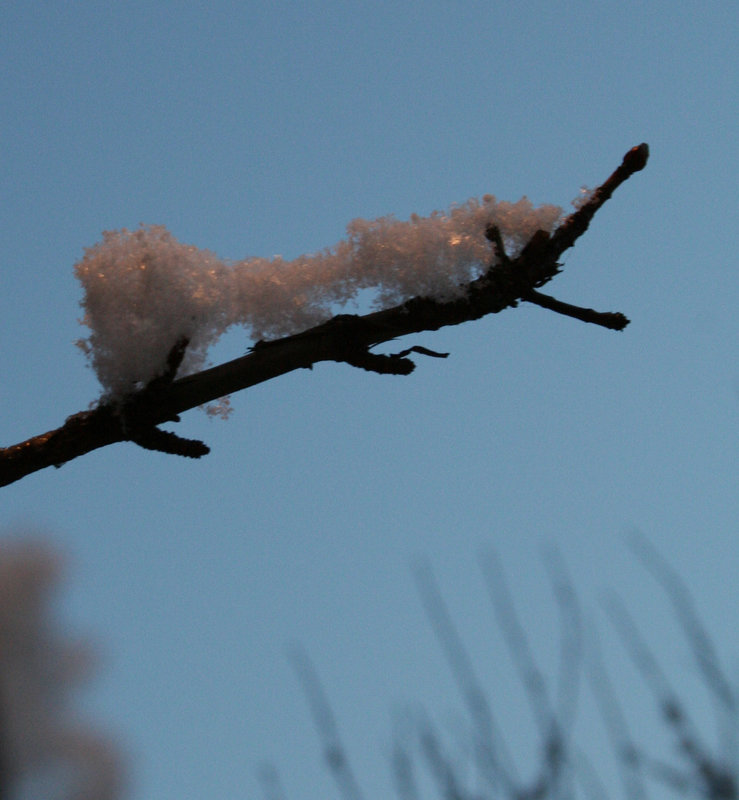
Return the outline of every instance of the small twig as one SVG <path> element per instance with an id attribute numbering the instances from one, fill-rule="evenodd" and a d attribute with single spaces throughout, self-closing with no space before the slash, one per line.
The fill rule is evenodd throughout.
<path id="1" fill-rule="evenodd" d="M 447 358 L 450 353 L 440 353 L 421 346 L 416 345 L 406 349 L 396 354 L 393 354 L 393 357 L 399 358 L 407 356 L 412 352 L 414 352 L 431 357 L 440 358 Z"/>
<path id="2" fill-rule="evenodd" d="M 337 784 L 340 793 L 345 800 L 362 800 L 363 795 L 350 764 L 330 705 L 311 660 L 303 648 L 297 645 L 291 648 L 290 657 L 307 698 L 313 718 L 323 746 L 324 756 L 328 766 Z"/>
<path id="3" fill-rule="evenodd" d="M 559 313 L 582 321 L 599 325 L 612 330 L 621 331 L 629 324 L 629 319 L 623 314 L 619 312 L 601 312 L 588 308 L 581 307 L 566 303 L 532 289 L 522 295 L 521 299 Z"/>
<path id="4" fill-rule="evenodd" d="M 150 390 L 160 385 L 165 386 L 172 383 L 183 360 L 190 341 L 188 337 L 183 337 L 178 338 L 170 350 L 166 360 L 165 368 L 162 374 L 149 383 Z"/>
<path id="5" fill-rule="evenodd" d="M 347 348 L 347 352 L 341 360 L 352 366 L 381 374 L 408 375 L 416 368 L 414 362 L 398 355 L 386 354 L 374 354 L 367 349 L 355 348 Z"/>
<path id="6" fill-rule="evenodd" d="M 593 692 L 613 749 L 618 757 L 619 770 L 626 797 L 642 800 L 648 796 L 640 773 L 641 755 L 631 735 L 626 719 L 604 663 L 597 634 L 591 630 L 590 642 L 589 675 Z"/>
<path id="7" fill-rule="evenodd" d="M 481 558 L 486 587 L 498 622 L 531 706 L 541 740 L 542 757 L 539 775 L 527 789 L 526 797 L 562 796 L 569 794 L 563 789 L 571 779 L 568 734 L 564 720 L 559 718 L 553 710 L 544 676 L 537 664 L 524 629 L 516 611 L 512 595 L 506 581 L 505 573 L 496 553 L 488 549 Z"/>
<path id="8" fill-rule="evenodd" d="M 554 716 L 545 679 L 536 662 L 523 626 L 515 609 L 512 596 L 507 584 L 504 571 L 497 555 L 493 550 L 487 549 L 481 556 L 481 564 L 486 588 L 498 623 L 523 685 L 543 741 L 550 735 Z"/>
<path id="9" fill-rule="evenodd" d="M 496 722 L 489 702 L 472 665 L 471 659 L 454 624 L 429 567 L 425 561 L 416 565 L 415 574 L 417 586 L 428 618 L 431 624 L 473 721 L 477 754 L 477 762 L 481 772 L 492 786 L 502 787 L 504 791 L 513 796 L 520 782 L 515 770 L 514 764 L 505 746 L 505 739 Z"/>
<path id="10" fill-rule="evenodd" d="M 198 459 L 210 453 L 210 449 L 203 441 L 182 437 L 170 431 L 166 431 L 154 426 L 129 429 L 128 439 L 143 448 L 164 453 Z"/>
<path id="11" fill-rule="evenodd" d="M 667 680 L 658 663 L 639 633 L 634 622 L 621 604 L 614 601 L 611 606 L 613 620 L 634 662 L 654 694 L 667 727 L 672 730 L 678 749 L 693 770 L 685 777 L 692 785 L 699 787 L 703 796 L 717 800 L 736 800 L 739 791 L 734 775 L 721 759 L 713 756 L 702 742 L 682 702 Z M 673 774 L 678 775 L 680 771 L 670 768 Z"/>
<path id="12" fill-rule="evenodd" d="M 403 800 L 420 800 L 420 796 L 416 784 L 412 759 L 406 748 L 400 741 L 396 741 L 393 747 L 392 758 L 392 771 L 398 796 Z"/>
<path id="13" fill-rule="evenodd" d="M 634 532 L 629 538 L 631 548 L 645 567 L 662 587 L 667 595 L 679 620 L 706 685 L 726 711 L 733 715 L 737 713 L 737 700 L 734 689 L 722 669 L 715 647 L 699 616 L 695 606 L 695 602 L 687 585 L 658 552 L 645 536 Z"/>
<path id="14" fill-rule="evenodd" d="M 495 245 L 495 250 L 499 263 L 505 266 L 510 265 L 510 260 L 505 249 L 500 229 L 497 225 L 490 225 L 485 232 L 486 238 Z"/>
<path id="15" fill-rule="evenodd" d="M 459 771 L 447 755 L 436 734 L 430 721 L 426 721 L 420 732 L 420 744 L 428 766 L 444 798 L 448 800 L 469 800 L 470 795 L 460 786 Z"/>
<path id="16" fill-rule="evenodd" d="M 286 796 L 282 787 L 279 774 L 276 768 L 270 763 L 264 763 L 259 767 L 258 778 L 264 793 L 264 800 L 286 800 Z"/>
<path id="17" fill-rule="evenodd" d="M 723 670 L 715 647 L 696 610 L 695 602 L 687 585 L 644 535 L 633 533 L 630 537 L 631 547 L 646 568 L 663 588 L 668 597 L 694 656 L 702 679 L 715 702 L 717 721 L 723 723 L 724 753 L 721 757 L 712 757 L 697 750 L 691 752 L 696 772 L 712 793 L 708 796 L 719 798 L 735 798 L 739 792 L 739 787 L 731 769 L 725 765 L 735 763 L 738 718 L 736 692 Z"/>
<path id="18" fill-rule="evenodd" d="M 581 681 L 583 654 L 583 638 L 581 609 L 573 582 L 567 570 L 557 546 L 547 546 L 545 554 L 544 563 L 549 573 L 560 618 L 560 665 L 556 709 L 556 717 L 563 731 L 571 731 L 574 727 Z"/>
<path id="19" fill-rule="evenodd" d="M 209 453 L 211 449 L 201 441 L 178 436 L 173 432 L 161 430 L 156 424 L 158 405 L 173 382 L 184 357 L 189 341 L 187 337 L 180 337 L 168 353 L 164 371 L 150 382 L 142 391 L 134 395 L 120 407 L 120 414 L 126 439 L 135 443 L 145 449 L 192 458 L 199 458 Z M 179 421 L 179 416 L 174 414 L 169 421 Z"/>

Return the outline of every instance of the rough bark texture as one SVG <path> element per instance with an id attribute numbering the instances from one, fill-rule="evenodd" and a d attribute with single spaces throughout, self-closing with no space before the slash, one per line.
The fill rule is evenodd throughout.
<path id="1" fill-rule="evenodd" d="M 499 231 L 493 227 L 484 233 L 498 251 L 497 263 L 468 285 L 464 297 L 448 303 L 417 296 L 396 307 L 365 315 L 339 315 L 325 323 L 295 335 L 256 344 L 248 354 L 224 364 L 177 380 L 173 380 L 188 344 L 184 339 L 173 344 L 165 374 L 121 403 L 102 403 L 92 410 L 71 415 L 61 427 L 0 450 L 0 487 L 46 467 L 60 465 L 95 449 L 120 441 L 132 441 L 148 449 L 197 458 L 209 452 L 207 445 L 158 429 L 159 423 L 178 421 L 180 413 L 299 368 L 309 368 L 320 361 L 337 361 L 384 374 L 409 374 L 415 366 L 408 357 L 412 351 L 427 355 L 443 356 L 414 346 L 397 354 L 381 355 L 370 352 L 373 346 L 407 335 L 471 321 L 526 301 L 569 316 L 619 331 L 629 323 L 622 313 L 600 312 L 567 304 L 537 291 L 559 273 L 559 258 L 587 229 L 595 213 L 609 199 L 616 188 L 648 162 L 648 145 L 641 144 L 628 151 L 617 169 L 578 210 L 564 220 L 551 236 L 539 230 L 517 258 L 511 259 L 505 254 Z"/>

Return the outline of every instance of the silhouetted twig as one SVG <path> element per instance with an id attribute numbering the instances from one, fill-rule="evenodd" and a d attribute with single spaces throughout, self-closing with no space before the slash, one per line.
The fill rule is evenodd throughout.
<path id="1" fill-rule="evenodd" d="M 299 646 L 291 648 L 290 657 L 307 698 L 323 747 L 324 758 L 344 800 L 363 800 L 363 796 L 350 764 L 346 751 L 340 737 L 335 719 L 329 702 L 324 692 L 317 674 L 305 650 Z"/>
<path id="2" fill-rule="evenodd" d="M 265 800 L 286 800 L 286 796 L 283 790 L 277 770 L 272 764 L 266 763 L 261 765 L 258 773 L 258 777 L 264 793 Z"/>
<path id="3" fill-rule="evenodd" d="M 462 696 L 473 724 L 475 738 L 476 760 L 483 776 L 494 789 L 500 787 L 512 797 L 519 783 L 513 762 L 507 751 L 504 737 L 496 723 L 485 692 L 476 676 L 471 660 L 453 623 L 428 565 L 424 563 L 415 568 L 415 577 L 425 610 L 435 632 Z"/>
<path id="4" fill-rule="evenodd" d="M 647 794 L 640 772 L 640 758 L 638 750 L 633 740 L 619 701 L 612 685 L 609 674 L 604 664 L 596 631 L 591 630 L 589 640 L 589 657 L 588 661 L 593 692 L 605 724 L 606 733 L 610 740 L 613 750 L 616 755 L 619 772 L 626 797 L 630 800 L 646 800 Z"/>
<path id="5" fill-rule="evenodd" d="M 419 732 L 421 748 L 429 768 L 445 800 L 478 800 L 462 786 L 461 781 L 460 769 L 452 762 L 438 738 L 431 723 L 426 721 Z"/>
<path id="6" fill-rule="evenodd" d="M 419 714 L 412 727 L 422 769 L 416 774 L 414 747 L 396 735 L 391 764 L 396 792 L 400 800 L 425 800 L 422 787 L 429 778 L 443 800 L 571 800 L 582 797 L 607 800 L 609 794 L 588 756 L 573 741 L 583 649 L 582 615 L 574 586 L 556 549 L 547 551 L 546 560 L 560 617 L 560 652 L 555 699 L 535 659 L 524 627 L 518 616 L 501 564 L 491 551 L 481 559 L 487 588 L 499 625 L 533 710 L 540 747 L 533 780 L 521 781 L 488 698 L 427 563 L 417 565 L 415 575 L 423 605 L 462 696 L 471 728 L 465 720 L 459 749 L 452 747 L 427 715 Z M 619 638 L 655 700 L 664 726 L 677 745 L 678 761 L 653 756 L 633 736 L 602 655 L 596 634 L 589 630 L 588 675 L 618 766 L 624 796 L 630 800 L 647 800 L 652 782 L 681 796 L 705 800 L 739 800 L 738 765 L 714 753 L 691 718 L 683 698 L 678 695 L 661 664 L 624 605 L 612 596 L 606 607 Z M 736 728 L 736 692 L 720 667 L 717 655 L 684 583 L 648 543 L 639 540 L 640 556 L 668 596 L 699 665 L 701 678 Z M 310 663 L 300 658 L 300 669 L 329 765 L 346 800 L 360 797 L 330 710 Z"/>
<path id="7" fill-rule="evenodd" d="M 560 621 L 560 659 L 556 711 L 556 716 L 563 731 L 571 731 L 574 725 L 578 702 L 583 659 L 583 633 L 580 607 L 574 585 L 559 551 L 556 547 L 550 546 L 545 549 L 544 564 L 550 576 Z"/>
<path id="8" fill-rule="evenodd" d="M 640 761 L 655 777 L 672 786 L 710 800 L 736 800 L 738 795 L 736 777 L 729 766 L 720 759 L 713 756 L 705 745 L 680 698 L 672 688 L 657 660 L 644 640 L 630 615 L 619 601 L 613 599 L 609 605 L 610 615 L 632 659 L 655 697 L 666 725 L 673 733 L 679 750 L 687 764 L 687 768 L 677 768 L 658 760 L 642 755 Z"/>
<path id="9" fill-rule="evenodd" d="M 714 646 L 696 610 L 695 603 L 687 586 L 680 577 L 659 554 L 647 538 L 635 531 L 630 537 L 630 543 L 633 550 L 642 563 L 662 587 L 673 606 L 676 616 L 682 627 L 707 687 L 715 697 L 721 707 L 735 715 L 737 708 L 736 694 L 722 668 Z"/>
<path id="10" fill-rule="evenodd" d="M 564 720 L 553 709 L 544 677 L 536 662 L 523 627 L 519 619 L 500 561 L 492 550 L 487 550 L 482 560 L 486 586 L 500 627 L 512 656 L 528 698 L 539 732 L 542 756 L 539 775 L 526 790 L 519 788 L 518 796 L 535 800 L 540 797 L 559 798 L 571 794 L 571 776 L 569 768 L 569 730 L 563 726 Z M 572 667 L 570 655 L 579 661 L 579 653 L 566 654 L 566 662 Z M 576 680 L 579 672 L 579 662 L 574 665 L 574 674 L 569 678 Z M 569 696 L 570 703 L 577 696 Z M 573 719 L 567 719 L 568 725 L 572 723 Z"/>
<path id="11" fill-rule="evenodd" d="M 405 745 L 396 739 L 393 748 L 391 761 L 392 771 L 396 789 L 400 800 L 421 800 L 417 787 L 414 773 L 413 760 Z"/>

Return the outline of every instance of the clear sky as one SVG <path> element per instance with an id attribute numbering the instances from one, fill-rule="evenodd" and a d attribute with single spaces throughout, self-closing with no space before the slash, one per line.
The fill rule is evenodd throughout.
<path id="1" fill-rule="evenodd" d="M 370 2 L 11 2 L 0 11 L 2 341 L 0 371 L 1 441 L 7 445 L 52 428 L 99 397 L 99 385 L 73 342 L 84 334 L 73 266 L 107 229 L 164 223 L 177 238 L 231 259 L 313 252 L 340 240 L 351 218 L 421 214 L 484 194 L 564 205 L 605 178 L 633 144 L 649 142 L 651 161 L 604 206 L 548 291 L 565 301 L 625 313 L 633 322 L 617 334 L 526 305 L 480 321 L 407 341 L 452 353 L 446 361 L 420 358 L 411 377 L 380 376 L 333 364 L 284 377 L 234 397 L 232 419 L 214 422 L 197 410 L 184 415 L 179 432 L 207 440 L 213 453 L 197 462 L 118 444 L 0 490 L 0 521 L 6 537 L 22 528 L 43 535 L 66 555 L 69 571 L 59 608 L 68 625 L 98 643 L 101 671 L 79 705 L 120 740 L 129 764 L 130 799 L 257 798 L 259 763 L 273 762 L 291 799 L 335 797 L 305 700 L 286 652 L 297 641 L 307 649 L 323 681 L 367 797 L 388 797 L 393 728 L 405 707 L 421 705 L 451 728 L 461 704 L 414 586 L 412 564 L 425 557 L 433 569 L 525 772 L 532 728 L 486 598 L 478 553 L 494 547 L 504 563 L 521 615 L 545 669 L 553 668 L 559 629 L 541 553 L 552 543 L 562 552 L 592 624 L 606 631 L 599 599 L 609 586 L 622 596 L 680 685 L 692 686 L 696 671 L 662 596 L 623 542 L 628 531 L 641 530 L 688 581 L 719 650 L 735 673 L 739 511 L 737 317 L 737 4 L 732 2 L 491 2 L 460 0 Z M 646 697 L 624 661 L 613 676 L 630 715 L 647 738 L 655 731 Z M 587 692 L 578 722 L 582 747 L 607 777 L 608 746 Z M 213 354 L 219 361 L 243 353 L 250 341 L 237 330 Z"/>

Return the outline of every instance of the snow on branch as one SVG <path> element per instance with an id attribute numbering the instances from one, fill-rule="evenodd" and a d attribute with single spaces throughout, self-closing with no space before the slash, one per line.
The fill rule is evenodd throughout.
<path id="1" fill-rule="evenodd" d="M 389 308 L 417 295 L 444 301 L 464 295 L 465 286 L 489 266 L 493 254 L 484 233 L 491 225 L 500 230 L 509 250 L 518 253 L 538 229 L 550 232 L 563 215 L 560 208 L 548 205 L 535 209 L 525 197 L 516 203 L 499 202 L 489 195 L 425 217 L 413 215 L 407 223 L 390 216 L 371 221 L 356 219 L 347 226 L 347 239 L 319 253 L 301 256 L 293 260 L 253 258 L 227 264 L 211 253 L 177 241 L 163 226 L 151 226 L 105 233 L 102 242 L 89 249 L 74 269 L 84 288 L 84 322 L 92 331 L 79 345 L 89 357 L 108 398 L 119 399 L 146 385 L 161 372 L 171 347 L 182 336 L 190 341 L 180 375 L 198 371 L 204 367 L 208 348 L 231 326 L 244 326 L 252 341 L 278 338 L 306 330 L 331 318 L 332 310 L 353 301 L 361 290 L 375 290 L 375 308 Z"/>
<path id="2" fill-rule="evenodd" d="M 93 410 L 73 415 L 60 428 L 0 450 L 0 487 L 47 466 L 58 466 L 89 451 L 118 441 L 133 441 L 145 448 L 196 458 L 208 452 L 207 446 L 159 429 L 161 423 L 179 420 L 180 413 L 289 372 L 329 359 L 383 374 L 407 375 L 415 368 L 409 354 L 444 356 L 415 346 L 390 355 L 370 352 L 377 345 L 406 335 L 471 321 L 525 301 L 608 329 L 623 330 L 629 320 L 619 312 L 601 312 L 568 304 L 537 291 L 560 272 L 559 258 L 587 229 L 592 218 L 619 185 L 647 164 L 648 146 L 642 143 L 628 151 L 619 167 L 564 219 L 556 206 L 533 208 L 526 198 L 514 204 L 497 202 L 492 195 L 403 223 L 392 217 L 350 223 L 346 240 L 322 252 L 290 261 L 254 258 L 228 264 L 209 253 L 178 242 L 161 226 L 109 233 L 75 267 L 84 288 L 85 321 L 92 333 L 78 344 L 86 351 L 103 387 L 104 395 Z M 226 329 L 236 324 L 245 327 L 254 344 L 249 354 L 204 370 L 208 349 Z M 375 290 L 375 312 L 363 315 L 331 314 L 369 288 Z"/>

